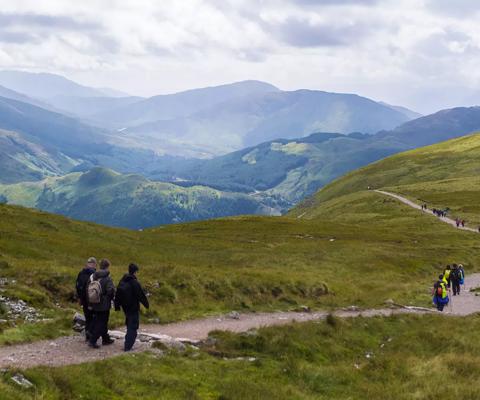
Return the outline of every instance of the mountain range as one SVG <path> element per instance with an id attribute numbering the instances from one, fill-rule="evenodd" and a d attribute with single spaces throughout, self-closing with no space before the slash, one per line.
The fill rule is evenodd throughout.
<path id="1" fill-rule="evenodd" d="M 0 84 L 26 97 L 27 102 L 80 119 L 89 124 L 113 131 L 131 146 L 152 150 L 158 153 L 178 156 L 207 158 L 279 138 L 293 138 L 307 135 L 316 131 L 326 131 L 344 133 L 359 131 L 373 134 L 382 129 L 391 129 L 417 115 L 408 109 L 377 102 L 357 95 L 332 93 L 312 90 L 283 91 L 268 83 L 257 81 L 246 81 L 145 98 L 130 96 L 107 96 L 111 91 L 83 86 L 58 75 L 48 74 L 35 74 L 16 71 L 0 71 Z M 16 100 L 21 99 L 5 95 Z"/>
<path id="2" fill-rule="evenodd" d="M 275 214 L 288 211 L 291 207 L 341 175 L 392 154 L 464 135 L 480 129 L 480 107 L 450 109 L 411 120 L 416 114 L 409 110 L 353 95 L 304 90 L 286 92 L 264 82 L 248 81 L 143 99 L 131 96 L 108 97 L 100 90 L 79 85 L 62 77 L 34 74 L 23 82 L 7 80 L 21 75 L 0 73 L 0 82 L 14 87 L 0 90 L 0 123 L 0 177 L 2 199 L 8 202 L 42 209 L 86 220 L 137 228 L 158 224 L 246 213 Z M 35 97 L 49 83 L 61 82 L 51 96 Z M 81 185 L 86 177 L 104 177 L 91 186 Z M 160 136 L 148 127 L 169 128 Z M 242 149 L 218 156 L 211 155 L 225 152 L 228 147 Z M 89 202 L 102 212 L 82 207 Z M 178 158 L 178 154 L 197 156 L 202 158 Z M 133 127 L 116 129 L 130 121 Z M 316 127 L 320 127 L 317 133 L 310 133 Z M 20 93 L 14 89 L 21 89 L 29 93 Z M 394 125 L 392 129 L 377 129 Z M 63 105 L 54 101 L 64 99 Z M 111 120 L 110 126 L 101 122 Z"/>

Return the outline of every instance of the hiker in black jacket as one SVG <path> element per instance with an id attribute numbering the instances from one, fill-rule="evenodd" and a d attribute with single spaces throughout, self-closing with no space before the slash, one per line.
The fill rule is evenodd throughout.
<path id="1" fill-rule="evenodd" d="M 450 279 L 453 291 L 453 295 L 456 296 L 456 295 L 460 295 L 460 283 L 462 276 L 461 272 L 458 267 L 457 264 L 453 264 L 453 268 L 451 273 L 450 274 Z"/>
<path id="2" fill-rule="evenodd" d="M 87 289 L 87 285 L 91 275 L 95 273 L 97 265 L 97 261 L 94 257 L 90 257 L 87 261 L 87 263 L 83 269 L 79 273 L 77 277 L 76 284 L 76 288 L 77 298 L 79 302 L 82 307 L 85 318 L 85 338 L 87 342 L 90 336 L 90 332 L 91 328 L 93 315 L 92 311 L 88 308 Z"/>
<path id="3" fill-rule="evenodd" d="M 115 300 L 115 310 L 119 311 L 121 306 L 125 314 L 127 331 L 125 338 L 124 351 L 130 351 L 135 343 L 139 326 L 139 320 L 140 302 L 145 308 L 149 309 L 149 303 L 144 291 L 137 279 L 136 275 L 139 270 L 138 265 L 131 263 L 128 268 L 129 273 L 124 275 L 118 285 Z"/>
<path id="4" fill-rule="evenodd" d="M 91 280 L 99 281 L 101 288 L 100 302 L 93 304 L 89 301 L 89 307 L 93 312 L 93 320 L 90 339 L 89 342 L 89 346 L 93 348 L 99 348 L 96 341 L 102 336 L 102 344 L 107 345 L 111 344 L 115 341 L 109 337 L 108 330 L 108 326 L 111 304 L 115 295 L 115 287 L 109 273 L 110 262 L 104 258 L 100 263 L 100 270 L 96 272 L 92 275 Z M 87 285 L 87 291 L 90 289 Z"/>

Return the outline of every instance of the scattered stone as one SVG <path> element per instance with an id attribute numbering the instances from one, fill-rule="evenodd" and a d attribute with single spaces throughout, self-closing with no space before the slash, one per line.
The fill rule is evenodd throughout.
<path id="1" fill-rule="evenodd" d="M 358 306 L 352 305 L 346 308 L 347 311 L 355 312 L 360 311 L 360 308 Z"/>
<path id="2" fill-rule="evenodd" d="M 18 373 L 11 377 L 11 380 L 17 384 L 18 385 L 25 388 L 30 388 L 34 386 L 33 383 L 28 380 L 22 375 Z"/>
<path id="3" fill-rule="evenodd" d="M 218 341 L 219 340 L 213 337 L 209 336 L 204 342 L 205 345 L 208 346 L 215 346 L 213 345 L 217 344 Z"/>
<path id="4" fill-rule="evenodd" d="M 333 242 L 337 239 L 333 238 L 332 238 L 328 241 Z"/>
<path id="5" fill-rule="evenodd" d="M 141 341 L 139 342 L 147 343 L 152 341 L 153 339 L 150 337 L 146 335 L 142 334 L 140 334 L 139 336 L 138 334 L 137 340 Z"/>
<path id="6" fill-rule="evenodd" d="M 357 363 L 355 363 L 354 366 L 356 369 L 360 369 L 360 365 Z"/>
<path id="7" fill-rule="evenodd" d="M 368 352 L 366 353 L 365 354 L 365 358 L 370 359 L 374 357 L 374 353 L 372 352 Z"/>
<path id="8" fill-rule="evenodd" d="M 15 279 L 10 279 L 5 277 L 1 277 L 3 278 L 0 278 L 0 286 L 4 286 L 17 284 Z"/>
<path id="9" fill-rule="evenodd" d="M 225 316 L 228 318 L 231 319 L 239 320 L 240 318 L 240 313 L 236 311 L 233 311 L 229 313 Z"/>
<path id="10" fill-rule="evenodd" d="M 85 317 L 81 314 L 77 312 L 74 314 L 73 321 L 73 330 L 77 332 L 83 332 L 85 328 L 86 320 L 85 322 Z"/>
<path id="11" fill-rule="evenodd" d="M 386 305 L 390 307 L 394 307 L 395 305 L 395 303 L 393 299 L 388 299 L 383 303 Z"/>
<path id="12" fill-rule="evenodd" d="M 4 305 L 7 310 L 7 316 L 8 320 L 16 320 L 21 319 L 27 322 L 37 322 L 41 319 L 41 315 L 37 311 L 35 308 L 28 306 L 26 302 L 22 300 L 16 300 L 0 295 L 0 302 Z"/>
<path id="13" fill-rule="evenodd" d="M 120 331 L 110 330 L 108 332 L 110 336 L 111 337 L 115 339 L 123 339 L 125 337 L 125 333 Z"/>
<path id="14" fill-rule="evenodd" d="M 194 347 L 202 343 L 202 341 L 197 339 L 183 338 L 175 338 L 175 340 L 191 346 Z"/>

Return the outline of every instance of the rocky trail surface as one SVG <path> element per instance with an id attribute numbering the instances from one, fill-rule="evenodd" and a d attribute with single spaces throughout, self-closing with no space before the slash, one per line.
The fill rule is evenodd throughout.
<path id="1" fill-rule="evenodd" d="M 301 322 L 325 319 L 329 313 L 325 310 L 315 312 L 283 312 L 242 314 L 232 313 L 228 315 L 220 316 L 162 325 L 145 325 L 141 327 L 136 345 L 133 353 L 148 350 L 154 341 L 160 341 L 167 345 L 181 348 L 186 343 L 195 344 L 207 338 L 210 331 L 217 330 L 223 330 L 235 332 L 245 332 L 252 329 L 268 326 L 284 325 L 294 321 Z M 12 367 L 22 369 L 41 365 L 52 366 L 59 366 L 84 363 L 100 360 L 123 354 L 122 348 L 123 342 L 123 331 L 112 331 L 112 336 L 118 338 L 113 345 L 103 346 L 97 350 L 89 348 L 81 335 L 63 337 L 53 340 L 47 340 L 26 344 L 0 347 L 0 368 Z M 444 314 L 448 315 L 463 316 L 480 312 L 480 298 L 469 290 L 480 286 L 480 274 L 470 274 L 466 280 L 466 284 L 460 296 L 453 297 L 451 304 L 445 310 Z M 415 314 L 436 313 L 435 309 L 430 309 L 418 307 L 404 307 L 391 305 L 392 308 L 362 310 L 350 309 L 343 309 L 332 313 L 337 317 L 342 318 L 386 316 L 401 314 Z"/>

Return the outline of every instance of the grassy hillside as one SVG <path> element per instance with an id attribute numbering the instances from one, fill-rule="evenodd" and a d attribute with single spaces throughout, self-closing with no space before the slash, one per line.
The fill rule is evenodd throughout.
<path id="1" fill-rule="evenodd" d="M 480 129 L 480 107 L 471 107 L 446 110 L 408 122 L 390 131 L 383 131 L 373 135 L 364 135 L 357 133 L 348 135 L 320 132 L 306 137 L 294 139 L 277 139 L 208 160 L 166 164 L 157 168 L 150 176 L 162 180 L 178 178 L 224 190 L 251 192 L 261 192 L 261 196 L 274 202 L 285 210 L 312 194 L 335 179 L 351 171 L 394 154 L 422 146 L 469 134 Z"/>
<path id="2" fill-rule="evenodd" d="M 74 173 L 61 177 L 51 177 L 38 182 L 29 182 L 10 185 L 0 185 L 0 195 L 4 195 L 8 203 L 32 207 L 82 220 L 100 223 L 112 226 L 121 226 L 136 229 L 171 223 L 213 218 L 223 216 L 246 214 L 269 214 L 274 211 L 253 198 L 243 194 L 221 192 L 207 187 L 195 186 L 186 188 L 169 183 L 153 182 L 139 175 L 122 175 L 110 170 L 98 167 L 84 173 Z"/>
<path id="3" fill-rule="evenodd" d="M 327 186 L 294 210 L 292 216 L 306 213 L 304 218 L 311 218 L 331 212 L 331 205 L 340 213 L 351 214 L 351 210 L 345 205 L 340 206 L 355 194 L 366 190 L 368 186 L 402 194 L 418 202 L 426 202 L 430 208 L 444 208 L 448 207 L 452 210 L 450 216 L 464 218 L 473 226 L 480 224 L 480 205 L 478 201 L 480 193 L 480 180 L 477 175 L 480 163 L 480 133 L 468 136 L 396 155 L 375 163 L 351 173 Z"/>
<path id="4" fill-rule="evenodd" d="M 151 295 L 152 309 L 143 316 L 143 321 L 168 321 L 236 309 L 242 311 L 291 309 L 303 304 L 326 309 L 346 306 L 379 307 L 389 298 L 399 303 L 429 306 L 430 300 L 429 287 L 445 263 L 462 262 L 469 272 L 477 271 L 480 261 L 480 245 L 476 234 L 457 230 L 419 212 L 365 188 L 372 180 L 382 188 L 427 187 L 433 194 L 436 184 L 455 179 L 455 174 L 475 189 L 473 172 L 478 155 L 479 134 L 399 155 L 370 166 L 336 181 L 286 217 L 241 217 L 153 228 L 141 232 L 102 227 L 19 207 L 1 205 L 0 275 L 17 281 L 2 288 L 2 295 L 25 300 L 53 320 L 35 324 L 0 324 L 0 344 L 54 336 L 68 331 L 68 319 L 76 306 L 72 300 L 73 280 L 87 256 L 108 257 L 113 261 L 112 273 L 117 281 L 129 261 L 137 261 L 141 266 L 140 278 Z M 0 373 L 0 390 L 5 399 L 54 399 L 102 397 L 106 398 L 223 399 L 425 399 L 442 397 L 479 398 L 480 387 L 475 378 L 479 372 L 479 338 L 480 319 L 476 316 L 457 318 L 424 315 L 348 320 L 329 318 L 325 321 L 263 329 L 238 335 L 216 332 L 209 344 L 182 354 L 143 354 L 65 368 L 36 368 L 24 372 L 35 388 L 23 390 L 11 383 L 12 369 Z M 470 201 L 457 194 L 450 197 L 454 207 Z M 123 323 L 119 313 L 113 313 L 112 325 Z"/>
<path id="5" fill-rule="evenodd" d="M 61 305 L 55 314 L 56 318 L 65 322 L 75 306 L 72 302 L 73 284 L 76 274 L 88 256 L 107 257 L 112 260 L 115 281 L 120 278 L 129 262 L 136 261 L 143 267 L 141 277 L 152 296 L 153 308 L 147 314 L 147 319 L 173 320 L 236 309 L 241 311 L 260 310 L 292 309 L 304 304 L 317 308 L 348 306 L 380 306 L 390 297 L 401 303 L 430 304 L 428 288 L 437 272 L 447 263 L 456 261 L 464 263 L 469 271 L 475 270 L 480 260 L 478 237 L 474 234 L 461 232 L 372 192 L 361 192 L 350 199 L 351 204 L 345 203 L 349 213 L 345 213 L 341 202 L 336 209 L 327 210 L 320 221 L 281 217 L 242 217 L 160 227 L 140 232 L 106 228 L 35 211 L 6 205 L 0 206 L 3 233 L 0 237 L 1 259 L 9 265 L 2 268 L 2 275 L 16 279 L 18 284 L 6 288 L 8 296 L 23 299 L 51 315 L 55 302 Z M 22 326 L 5 331 L 0 341 L 26 340 L 33 335 L 46 335 L 41 326 Z M 113 324 L 120 323 L 120 316 L 116 315 Z M 48 335 L 59 332 L 57 325 Z"/>
<path id="6" fill-rule="evenodd" d="M 235 400 L 292 399 L 313 399 L 400 400 L 446 398 L 474 399 L 480 397 L 480 385 L 476 377 L 480 372 L 480 317 L 444 318 L 440 316 L 400 316 L 391 318 L 344 320 L 331 319 L 327 322 L 296 324 L 289 326 L 264 329 L 241 335 L 213 333 L 216 343 L 197 351 L 191 350 L 184 354 L 145 354 L 125 356 L 100 362 L 60 368 L 38 368 L 27 370 L 24 374 L 35 386 L 31 389 L 20 389 L 11 382 L 12 370 L 0 374 L 0 389 L 4 400 L 36 399 L 55 400 L 75 398 L 144 399 L 227 399 Z"/>

